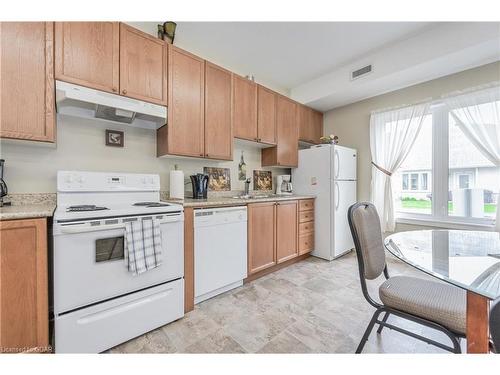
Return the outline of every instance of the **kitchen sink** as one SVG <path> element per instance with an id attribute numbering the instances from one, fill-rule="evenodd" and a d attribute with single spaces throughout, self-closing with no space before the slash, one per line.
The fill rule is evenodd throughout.
<path id="1" fill-rule="evenodd" d="M 231 198 L 236 199 L 247 200 L 258 199 L 269 198 L 275 196 L 273 195 L 270 194 L 266 195 L 244 195 L 234 196 Z"/>

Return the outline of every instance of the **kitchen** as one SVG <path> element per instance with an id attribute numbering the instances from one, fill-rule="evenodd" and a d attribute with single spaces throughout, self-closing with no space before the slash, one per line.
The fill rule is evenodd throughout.
<path id="1" fill-rule="evenodd" d="M 362 334 L 352 320 L 365 318 L 367 307 L 356 299 L 361 296 L 348 211 L 356 202 L 368 200 L 369 148 L 355 126 L 338 126 L 334 117 L 344 109 L 328 111 L 313 100 L 301 100 L 282 86 L 231 66 L 181 42 L 183 26 L 189 31 L 189 23 L 128 22 L 108 21 L 78 22 L 0 22 L 1 73 L 0 117 L 2 199 L 1 216 L 1 347 L 52 353 L 210 352 L 224 343 L 223 352 L 253 352 L 354 352 L 354 343 Z M 336 342 L 335 348 L 306 336 L 305 327 Z M 275 316 L 258 321 L 244 313 L 266 316 L 273 295 L 277 299 Z M 351 334 L 343 331 L 333 338 L 329 335 L 347 314 Z M 368 351 L 392 351 L 375 340 L 368 343 Z M 330 299 L 334 296 L 341 301 L 356 300 L 344 311 Z M 402 273 L 412 273 L 392 257 L 387 262 Z M 470 69 L 495 70 L 498 60 Z M 178 30 L 164 39 L 157 33 L 160 25 L 164 34 L 173 26 Z M 400 227 L 422 224 L 401 220 L 395 224 Z M 222 337 L 216 326 L 226 329 Z"/>

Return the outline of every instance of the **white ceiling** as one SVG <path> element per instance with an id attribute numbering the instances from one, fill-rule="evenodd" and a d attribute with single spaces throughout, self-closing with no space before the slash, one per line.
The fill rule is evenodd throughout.
<path id="1" fill-rule="evenodd" d="M 432 26 L 432 23 L 396 22 L 265 22 L 177 22 L 176 43 L 182 46 L 190 46 L 191 50 L 207 59 L 237 67 L 245 74 L 253 74 L 260 82 L 270 82 L 285 89 L 289 89 L 307 82 L 357 58 L 391 43 L 401 40 Z"/>
<path id="2" fill-rule="evenodd" d="M 287 95 L 298 101 L 323 111 L 478 66 L 500 60 L 500 23 L 474 22 L 223 22 L 177 22 L 175 44 L 193 53 L 242 75 L 254 75 L 256 81 Z M 373 64 L 373 72 L 354 81 L 350 80 L 350 72 L 368 64 Z M 129 22 L 135 26 L 155 35 L 157 22 Z"/>

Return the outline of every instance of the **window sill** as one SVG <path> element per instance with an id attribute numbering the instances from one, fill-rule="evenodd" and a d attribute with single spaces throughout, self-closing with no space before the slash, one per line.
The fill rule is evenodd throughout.
<path id="1" fill-rule="evenodd" d="M 424 226 L 435 227 L 445 229 L 472 230 L 494 231 L 495 224 L 462 222 L 458 221 L 448 220 L 437 220 L 433 218 L 419 218 L 399 217 L 395 219 L 397 224 L 407 224 L 411 225 Z"/>

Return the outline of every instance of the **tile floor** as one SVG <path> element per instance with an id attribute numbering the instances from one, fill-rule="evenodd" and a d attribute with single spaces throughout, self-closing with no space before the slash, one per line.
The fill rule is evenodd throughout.
<path id="1" fill-rule="evenodd" d="M 342 258 L 329 262 L 312 257 L 199 304 L 181 319 L 109 350 L 110 353 L 354 353 L 374 310 L 364 299 L 361 292 L 355 254 L 351 252 Z M 440 349 L 386 328 L 379 336 L 373 331 L 363 352 L 369 353 L 446 353 Z M 444 334 L 392 316 L 389 321 L 395 322 L 417 333 L 426 335 L 444 343 L 450 344 Z M 426 276 L 393 258 L 387 258 L 390 275 L 406 274 Z M 371 295 L 377 296 L 377 286 L 383 279 L 370 282 Z"/>

